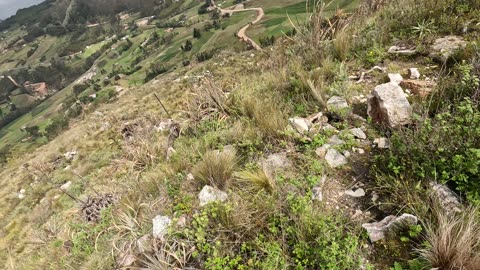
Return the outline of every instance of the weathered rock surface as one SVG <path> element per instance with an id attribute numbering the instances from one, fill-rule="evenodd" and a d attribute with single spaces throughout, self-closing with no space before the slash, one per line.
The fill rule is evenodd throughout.
<path id="1" fill-rule="evenodd" d="M 418 224 L 418 218 L 412 215 L 408 214 L 404 214 L 399 217 L 393 216 L 386 216 L 383 220 L 379 222 L 369 223 L 362 224 L 362 226 L 367 232 L 371 241 L 375 242 L 379 241 L 383 239 L 389 234 L 394 233 L 400 229 L 413 225 Z"/>
<path id="2" fill-rule="evenodd" d="M 355 137 L 359 139 L 365 140 L 367 137 L 365 133 L 364 133 L 362 129 L 358 128 L 353 128 L 348 131 Z"/>
<path id="3" fill-rule="evenodd" d="M 292 126 L 300 133 L 304 134 L 308 132 L 311 125 L 311 123 L 306 119 L 298 117 L 294 117 L 296 118 L 290 118 L 289 121 Z"/>
<path id="4" fill-rule="evenodd" d="M 325 156 L 325 158 L 328 164 L 331 168 L 336 168 L 340 166 L 346 165 L 348 162 L 346 158 L 336 150 L 332 148 L 329 148 Z"/>
<path id="5" fill-rule="evenodd" d="M 316 153 L 320 158 L 324 158 L 328 150 L 329 149 L 330 149 L 332 145 L 327 143 L 327 144 L 322 145 L 322 146 L 317 148 L 315 152 L 316 152 Z"/>
<path id="6" fill-rule="evenodd" d="M 453 36 L 446 36 L 442 38 L 435 39 L 433 46 L 432 44 L 431 50 L 430 57 L 437 59 L 437 60 L 445 62 L 457 52 L 465 47 L 468 43 L 461 37 L 451 35 Z"/>
<path id="7" fill-rule="evenodd" d="M 416 54 L 416 50 L 414 49 L 410 49 L 406 47 L 402 46 L 391 46 L 388 51 L 388 53 L 393 54 L 407 56 L 411 56 Z"/>
<path id="8" fill-rule="evenodd" d="M 390 147 L 390 141 L 386 138 L 378 138 L 374 140 L 374 143 L 378 148 L 382 149 L 386 149 Z"/>
<path id="9" fill-rule="evenodd" d="M 408 74 L 410 79 L 416 79 L 414 80 L 420 79 L 421 76 L 419 70 L 416 68 L 409 68 L 408 70 Z"/>
<path id="10" fill-rule="evenodd" d="M 329 111 L 339 111 L 344 110 L 349 108 L 349 106 L 347 102 L 344 98 L 337 96 L 332 96 L 327 102 L 327 107 Z"/>
<path id="11" fill-rule="evenodd" d="M 365 192 L 363 188 L 359 188 L 354 191 L 355 190 L 349 190 L 345 191 L 345 194 L 349 196 L 357 198 L 362 197 L 364 197 L 366 193 Z"/>
<path id="12" fill-rule="evenodd" d="M 412 93 L 418 96 L 423 97 L 427 97 L 433 90 L 436 84 L 432 81 L 412 80 L 405 80 L 399 85 L 404 88 L 408 90 Z"/>
<path id="13" fill-rule="evenodd" d="M 198 196 L 200 202 L 200 206 L 204 206 L 212 202 L 221 202 L 226 201 L 228 197 L 227 193 L 216 188 L 206 185 L 201 191 Z"/>
<path id="14" fill-rule="evenodd" d="M 440 205 L 443 209 L 450 213 L 457 212 L 462 212 L 461 208 L 461 204 L 458 198 L 454 192 L 450 190 L 447 186 L 440 184 L 431 182 L 430 185 L 433 192 L 434 197 L 436 198 Z"/>
<path id="15" fill-rule="evenodd" d="M 312 200 L 317 201 L 323 201 L 323 197 L 322 188 L 320 187 L 314 187 L 312 190 Z"/>
<path id="16" fill-rule="evenodd" d="M 260 164 L 263 170 L 266 174 L 268 177 L 273 178 L 276 173 L 280 170 L 283 170 L 288 168 L 292 166 L 292 162 L 288 159 L 287 154 L 286 152 L 283 152 L 279 153 L 275 153 L 268 156 L 260 161 Z"/>
<path id="17" fill-rule="evenodd" d="M 157 238 L 161 238 L 166 235 L 168 231 L 168 227 L 172 222 L 172 220 L 167 216 L 162 216 L 158 215 L 152 220 L 153 226 L 153 233 L 152 231 L 153 236 Z"/>
<path id="18" fill-rule="evenodd" d="M 397 73 L 389 73 L 388 75 L 389 81 L 398 85 L 403 81 L 403 78 L 401 74 Z"/>
<path id="19" fill-rule="evenodd" d="M 390 82 L 385 84 L 379 85 L 375 87 L 368 99 L 368 115 L 375 121 L 386 125 L 393 128 L 410 123 L 411 119 L 412 109 L 402 89 L 399 85 Z"/>
<path id="20" fill-rule="evenodd" d="M 334 145 L 340 145 L 345 144 L 345 140 L 344 142 L 338 135 L 333 135 L 333 136 L 329 138 L 327 142 L 329 143 L 327 144 Z"/>
<path id="21" fill-rule="evenodd" d="M 69 189 L 72 183 L 73 182 L 69 181 L 67 182 L 61 186 L 60 185 L 60 189 L 65 191 Z"/>

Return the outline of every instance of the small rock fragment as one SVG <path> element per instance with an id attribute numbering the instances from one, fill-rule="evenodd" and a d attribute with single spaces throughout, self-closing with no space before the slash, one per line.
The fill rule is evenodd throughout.
<path id="1" fill-rule="evenodd" d="M 69 189 L 72 183 L 73 182 L 69 181 L 67 182 L 60 187 L 61 190 L 65 191 Z"/>
<path id="2" fill-rule="evenodd" d="M 299 133 L 304 134 L 308 132 L 311 124 L 309 121 L 303 118 L 297 117 L 293 118 L 290 118 L 289 121 L 290 123 Z"/>
<path id="3" fill-rule="evenodd" d="M 361 224 L 362 226 L 367 232 L 371 241 L 372 242 L 376 242 L 385 238 L 387 234 L 392 233 L 398 230 L 418 223 L 418 218 L 412 215 L 408 214 L 404 214 L 399 217 L 391 216 L 385 217 L 382 221 L 378 222 Z"/>
<path id="4" fill-rule="evenodd" d="M 192 175 L 194 174 L 189 173 L 186 177 L 186 180 L 188 181 L 192 181 L 196 178 Z"/>
<path id="5" fill-rule="evenodd" d="M 215 202 L 221 202 L 226 201 L 228 197 L 227 193 L 216 188 L 206 185 L 201 191 L 198 196 L 198 197 L 200 201 L 200 205 L 201 207 L 207 205 L 208 203 Z"/>
<path id="6" fill-rule="evenodd" d="M 346 195 L 357 198 L 359 197 L 363 197 L 365 196 L 365 192 L 363 188 L 359 188 L 354 191 L 352 190 L 347 190 L 345 193 Z"/>
<path id="7" fill-rule="evenodd" d="M 329 111 L 339 111 L 350 108 L 347 102 L 344 98 L 337 96 L 332 96 L 327 102 L 327 107 Z"/>
<path id="8" fill-rule="evenodd" d="M 314 187 L 312 190 L 312 200 L 317 201 L 323 201 L 323 197 L 322 188 L 320 187 Z"/>
<path id="9" fill-rule="evenodd" d="M 327 152 L 327 151 L 332 145 L 327 143 L 316 149 L 316 153 L 320 158 L 324 158 Z"/>
<path id="10" fill-rule="evenodd" d="M 411 56 L 416 54 L 416 50 L 414 49 L 409 49 L 405 47 L 399 46 L 391 46 L 388 51 L 388 53 L 393 54 L 401 55 L 406 56 Z"/>
<path id="11" fill-rule="evenodd" d="M 399 85 L 392 82 L 376 86 L 369 97 L 368 102 L 368 115 L 375 121 L 386 125 L 393 128 L 407 124 L 411 122 L 412 107 L 407 99 L 406 100 L 405 94 Z"/>
<path id="12" fill-rule="evenodd" d="M 382 149 L 386 149 L 390 147 L 390 143 L 388 139 L 381 137 L 383 138 L 378 138 L 374 140 L 374 144 L 376 144 L 378 148 Z"/>
<path id="13" fill-rule="evenodd" d="M 365 140 L 367 138 L 366 134 L 361 130 L 363 129 L 357 128 L 353 128 L 349 130 L 351 134 L 355 137 L 359 139 Z"/>
<path id="14" fill-rule="evenodd" d="M 152 233 L 155 238 L 161 238 L 166 235 L 168 231 L 168 227 L 171 223 L 172 222 L 170 218 L 167 216 L 162 216 L 158 215 L 152 220 L 153 226 L 153 233 Z"/>
<path id="15" fill-rule="evenodd" d="M 390 81 L 390 82 L 394 83 L 398 85 L 403 81 L 403 76 L 402 78 L 401 74 L 395 73 L 390 73 L 389 72 L 388 77 Z"/>
<path id="16" fill-rule="evenodd" d="M 354 211 L 356 212 L 352 215 L 352 219 L 356 219 L 360 218 L 363 213 L 363 211 L 359 209 L 358 209 Z"/>
<path id="17" fill-rule="evenodd" d="M 73 160 L 77 154 L 77 152 L 75 151 L 72 151 L 64 153 L 65 160 L 69 162 Z"/>
<path id="18" fill-rule="evenodd" d="M 325 158 L 328 164 L 331 168 L 336 168 L 340 166 L 346 165 L 348 162 L 346 158 L 336 150 L 332 148 L 329 148 L 325 156 Z"/>
<path id="19" fill-rule="evenodd" d="M 408 70 L 408 74 L 410 79 L 420 79 L 420 75 L 421 77 L 419 70 L 416 68 L 409 68 Z"/>
<path id="20" fill-rule="evenodd" d="M 434 195 L 438 201 L 441 207 L 447 211 L 449 213 L 462 212 L 461 208 L 461 204 L 459 200 L 457 195 L 446 186 L 441 184 L 431 182 L 430 185 Z"/>

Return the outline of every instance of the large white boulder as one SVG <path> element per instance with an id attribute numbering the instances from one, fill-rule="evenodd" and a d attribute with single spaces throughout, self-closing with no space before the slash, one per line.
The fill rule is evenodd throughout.
<path id="1" fill-rule="evenodd" d="M 400 86 L 391 82 L 385 84 L 379 85 L 375 87 L 368 99 L 368 115 L 375 121 L 386 125 L 393 128 L 407 124 L 411 121 L 412 108 L 405 95 L 405 94 Z"/>

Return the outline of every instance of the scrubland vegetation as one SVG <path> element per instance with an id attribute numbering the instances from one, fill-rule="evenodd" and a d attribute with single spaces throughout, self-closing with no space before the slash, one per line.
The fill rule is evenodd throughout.
<path id="1" fill-rule="evenodd" d="M 317 2 L 287 5 L 287 10 L 303 7 L 296 17 L 286 12 L 289 32 L 270 39 L 271 33 L 261 34 L 263 51 L 240 48 L 200 48 L 195 45 L 210 34 L 193 27 L 187 36 L 175 41 L 177 54 L 193 51 L 189 56 L 172 56 L 176 63 L 168 62 L 168 48 L 144 69 L 146 62 L 140 61 L 143 85 L 124 81 L 119 85 L 97 81 L 71 87 L 75 97 L 68 105 L 72 117 L 50 117 L 48 122 L 26 131 L 32 136 L 45 138 L 25 151 L 19 141 L 0 154 L 1 169 L 0 176 L 0 261 L 5 269 L 375 269 L 452 269 L 480 270 L 480 176 L 480 106 L 480 3 L 473 1 L 447 0 L 407 0 Z M 407 82 L 387 86 L 398 87 L 411 106 L 409 123 L 392 127 L 391 122 L 379 121 L 366 111 L 376 86 L 384 85 L 395 72 L 401 74 Z M 415 223 L 393 223 L 378 241 L 362 226 L 403 214 L 415 215 Z M 461 38 L 463 45 L 448 56 L 435 54 L 432 45 L 445 36 Z M 153 37 L 142 33 L 142 37 L 123 49 L 119 46 L 116 50 L 137 51 L 139 42 Z M 129 65 L 134 57 L 120 57 L 116 65 Z M 82 102 L 94 92 L 101 101 Z M 266 14 L 276 14 L 274 8 L 266 6 Z M 422 76 L 415 77 L 410 68 L 417 68 Z M 407 53 L 391 52 L 392 45 Z M 410 85 L 422 83 L 417 93 Z M 246 7 L 260 1 L 245 1 Z M 196 14 L 209 11 L 200 7 Z M 126 88 L 117 93 L 114 86 Z M 109 59 L 104 53 L 97 59 Z M 82 108 L 74 112 L 74 103 Z"/>

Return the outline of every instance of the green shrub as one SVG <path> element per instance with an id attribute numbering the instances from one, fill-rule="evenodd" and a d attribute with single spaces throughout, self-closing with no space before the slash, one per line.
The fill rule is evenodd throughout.
<path id="1" fill-rule="evenodd" d="M 48 138 L 52 138 L 59 134 L 61 131 L 67 127 L 68 127 L 68 121 L 65 117 L 61 116 L 59 116 L 50 120 L 50 121 L 45 128 L 45 134 Z"/>
<path id="2" fill-rule="evenodd" d="M 233 198 L 233 202 L 226 204 L 211 204 L 193 217 L 192 225 L 184 231 L 185 237 L 194 242 L 196 247 L 193 257 L 201 262 L 205 269 L 266 269 L 270 270 L 285 269 L 327 269 L 332 270 L 359 269 L 361 261 L 360 248 L 360 239 L 355 230 L 351 231 L 343 217 L 337 213 L 333 215 L 312 207 L 310 195 L 304 196 L 291 195 L 283 202 L 282 211 L 275 210 L 279 201 L 274 197 L 262 192 L 263 196 L 256 196 L 243 199 Z"/>
<path id="3" fill-rule="evenodd" d="M 391 149 L 377 156 L 377 164 L 374 168 L 375 172 L 424 182 L 437 181 L 452 185 L 459 191 L 465 194 L 470 201 L 480 202 L 480 140 L 480 111 L 478 106 L 468 98 L 456 105 L 450 106 L 441 113 L 437 114 L 433 119 L 417 120 L 415 129 L 406 129 L 394 132 L 391 139 L 392 145 Z"/>

